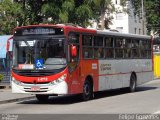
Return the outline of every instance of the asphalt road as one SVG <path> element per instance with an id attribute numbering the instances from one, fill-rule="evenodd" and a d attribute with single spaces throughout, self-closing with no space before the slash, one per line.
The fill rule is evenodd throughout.
<path id="1" fill-rule="evenodd" d="M 15 102 L 14 103 L 2 104 L 0 106 L 0 114 L 4 115 L 7 114 L 145 114 L 143 113 L 152 114 L 160 114 L 160 80 L 155 80 L 148 83 L 138 87 L 136 92 L 134 93 L 129 93 L 124 90 L 116 90 L 101 92 L 97 93 L 95 99 L 89 101 L 83 102 L 79 100 L 78 96 L 76 96 L 54 97 L 50 98 L 48 102 L 46 103 L 41 103 L 35 99 L 27 101 Z"/>

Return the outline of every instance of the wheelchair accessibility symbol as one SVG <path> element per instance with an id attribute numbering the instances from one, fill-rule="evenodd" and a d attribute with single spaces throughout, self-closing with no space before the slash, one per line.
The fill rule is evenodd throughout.
<path id="1" fill-rule="evenodd" d="M 43 68 L 43 59 L 36 59 L 36 65 L 35 63 L 36 68 L 39 68 L 37 69 L 42 68 Z"/>

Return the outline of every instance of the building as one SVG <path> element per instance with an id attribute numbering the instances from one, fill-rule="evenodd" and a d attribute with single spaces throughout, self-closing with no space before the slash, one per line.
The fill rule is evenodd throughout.
<path id="1" fill-rule="evenodd" d="M 113 18 L 114 18 L 112 22 L 114 24 L 110 25 L 111 30 L 112 29 L 115 29 L 119 31 L 119 32 L 126 33 L 139 34 L 144 35 L 142 34 L 146 35 L 147 34 L 147 30 L 145 22 L 144 14 L 143 10 L 140 15 L 140 16 L 134 14 L 134 10 L 131 2 L 129 1 L 128 0 L 125 7 L 124 5 L 124 9 L 125 9 L 130 13 L 126 13 L 121 10 L 123 9 L 120 3 L 120 0 L 112 0 L 113 3 L 118 12 L 117 12 L 113 14 Z"/>
<path id="2" fill-rule="evenodd" d="M 7 54 L 7 41 L 9 37 L 10 39 L 11 35 L 2 35 L 4 36 L 0 36 L 0 71 L 5 71 L 5 70 L 10 68 L 10 66 L 11 56 L 9 56 L 10 54 L 8 53 L 12 52 L 12 42 L 9 49 L 9 51 Z"/>
<path id="3" fill-rule="evenodd" d="M 120 0 L 112 0 L 112 2 L 114 5 L 116 9 L 116 12 L 112 13 L 113 14 L 109 13 L 106 13 L 106 14 L 105 18 L 113 16 L 111 17 L 113 17 L 112 24 L 110 25 L 109 26 L 110 29 L 120 31 L 118 32 L 124 33 L 128 33 L 137 34 L 146 35 L 147 33 L 147 29 L 146 27 L 144 15 L 143 16 L 142 18 L 142 14 L 144 14 L 143 9 L 142 11 L 140 15 L 140 16 L 134 14 L 134 10 L 131 2 L 130 1 L 130 0 L 127 1 L 126 6 L 122 7 L 121 4 Z M 98 24 L 96 24 L 93 20 L 93 23 L 92 28 L 97 29 L 98 29 L 98 27 L 100 23 Z M 123 8 L 128 11 L 129 12 L 124 12 L 123 9 Z"/>

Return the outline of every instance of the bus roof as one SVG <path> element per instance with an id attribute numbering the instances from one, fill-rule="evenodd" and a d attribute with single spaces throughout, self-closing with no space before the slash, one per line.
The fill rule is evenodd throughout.
<path id="1" fill-rule="evenodd" d="M 60 27 L 66 29 L 70 29 L 70 31 L 84 33 L 82 32 L 87 33 L 96 34 L 97 32 L 97 35 L 101 35 L 116 36 L 122 37 L 135 38 L 150 39 L 151 37 L 152 36 L 142 35 L 132 34 L 126 33 L 122 33 L 110 31 L 100 30 L 91 29 L 85 28 L 71 24 L 41 24 L 37 25 L 31 25 L 18 27 L 14 29 L 14 31 L 18 29 L 28 28 L 35 27 Z"/>
<path id="2" fill-rule="evenodd" d="M 110 31 L 97 30 L 97 34 L 99 35 L 103 35 L 114 36 L 125 37 L 132 38 L 136 38 L 149 39 L 151 38 L 151 36 L 143 35 L 132 34 L 126 33 L 122 33 Z"/>
<path id="3" fill-rule="evenodd" d="M 70 29 L 70 31 L 77 32 L 81 32 L 79 33 L 84 32 L 89 33 L 96 34 L 96 30 L 83 28 L 84 27 L 70 25 L 60 24 L 41 24 L 37 25 L 33 25 L 23 26 L 17 27 L 12 31 L 15 31 L 19 29 L 22 29 L 36 27 L 55 27 L 59 28 Z"/>

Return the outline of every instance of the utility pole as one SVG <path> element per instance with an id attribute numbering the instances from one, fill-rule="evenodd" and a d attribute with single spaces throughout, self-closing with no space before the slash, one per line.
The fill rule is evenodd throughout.
<path id="1" fill-rule="evenodd" d="M 142 16 L 142 30 L 143 36 L 145 34 L 144 31 L 144 2 L 145 1 L 141 0 L 142 10 L 142 14 L 141 12 Z"/>

